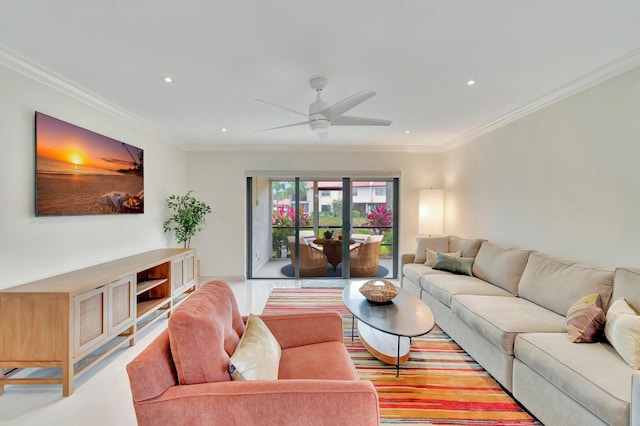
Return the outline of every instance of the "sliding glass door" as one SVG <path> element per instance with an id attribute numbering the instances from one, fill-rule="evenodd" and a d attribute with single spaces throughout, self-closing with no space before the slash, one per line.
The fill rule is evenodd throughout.
<path id="1" fill-rule="evenodd" d="M 288 178 L 266 177 L 247 177 L 247 274 L 248 278 L 294 278 L 325 279 L 359 277 L 397 277 L 396 247 L 397 207 L 398 178 L 382 179 L 321 178 L 301 177 Z"/>

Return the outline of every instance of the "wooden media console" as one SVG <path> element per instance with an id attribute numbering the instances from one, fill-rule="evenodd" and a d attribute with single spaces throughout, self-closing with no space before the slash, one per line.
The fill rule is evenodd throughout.
<path id="1" fill-rule="evenodd" d="M 159 249 L 9 288 L 0 290 L 0 395 L 4 394 L 4 386 L 14 384 L 61 384 L 64 397 L 72 394 L 74 379 L 116 350 L 125 345 L 134 346 L 137 332 L 168 314 L 196 288 L 197 280 L 195 253 L 194 249 Z M 21 378 L 7 375 L 4 371 L 19 368 L 61 368 L 61 377 L 47 378 Z"/>

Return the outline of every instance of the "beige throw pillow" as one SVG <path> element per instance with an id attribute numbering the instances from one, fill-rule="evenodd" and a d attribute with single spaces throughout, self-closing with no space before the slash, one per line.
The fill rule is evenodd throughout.
<path id="1" fill-rule="evenodd" d="M 257 316 L 250 314 L 246 325 L 246 329 L 235 351 L 230 360 L 229 372 L 232 380 L 276 380 L 278 376 L 279 365 L 281 354 L 281 347 L 264 322 Z"/>
<path id="2" fill-rule="evenodd" d="M 426 248 L 428 249 L 425 249 L 426 256 L 426 260 L 424 263 L 425 266 L 433 267 L 437 259 L 438 254 L 439 252 Z M 458 251 L 454 253 L 443 253 L 445 254 L 454 257 L 456 257 L 460 258 L 462 253 L 461 251 Z"/>
<path id="3" fill-rule="evenodd" d="M 574 343 L 593 343 L 601 340 L 604 329 L 606 318 L 601 306 L 601 298 L 598 293 L 594 293 L 581 298 L 569 308 L 567 315 L 567 330 L 570 341 Z"/>
<path id="4" fill-rule="evenodd" d="M 628 305 L 624 298 L 618 298 L 610 307 L 607 313 L 607 321 L 605 327 L 605 335 L 611 344 L 630 367 L 636 369 L 640 369 L 640 317 L 635 310 Z"/>

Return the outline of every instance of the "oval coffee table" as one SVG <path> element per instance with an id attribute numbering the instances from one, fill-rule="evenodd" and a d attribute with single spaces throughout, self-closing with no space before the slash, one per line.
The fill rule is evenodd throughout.
<path id="1" fill-rule="evenodd" d="M 358 329 L 361 341 L 367 350 L 378 359 L 389 364 L 396 364 L 396 377 L 399 377 L 399 366 L 408 360 L 410 351 L 410 338 L 423 335 L 431 331 L 435 324 L 434 316 L 429 308 L 422 300 L 403 289 L 399 289 L 399 293 L 391 302 L 383 304 L 368 301 L 359 291 L 360 286 L 365 283 L 352 283 L 345 287 L 342 294 L 343 302 L 353 317 L 358 319 Z M 354 334 L 354 326 L 352 322 L 352 342 Z"/>

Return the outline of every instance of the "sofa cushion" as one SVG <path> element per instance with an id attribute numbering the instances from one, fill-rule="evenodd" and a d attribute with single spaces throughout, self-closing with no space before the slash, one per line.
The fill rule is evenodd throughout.
<path id="1" fill-rule="evenodd" d="M 613 290 L 612 296 L 610 300 L 610 304 L 621 297 L 625 299 L 627 303 L 637 311 L 640 312 L 640 269 L 622 268 L 617 268 L 615 271 Z M 605 305 L 603 306 L 606 308 L 609 306 Z"/>
<path id="2" fill-rule="evenodd" d="M 640 369 L 640 317 L 634 309 L 627 304 L 624 298 L 620 298 L 613 302 L 607 313 L 607 321 L 605 327 L 605 334 L 608 340 L 629 366 L 635 369 Z"/>
<path id="3" fill-rule="evenodd" d="M 451 256 L 442 252 L 438 253 L 436 261 L 433 266 L 433 269 L 438 270 L 450 272 L 457 274 L 463 275 L 472 276 L 472 267 L 474 258 L 463 258 Z"/>
<path id="4" fill-rule="evenodd" d="M 480 239 L 465 239 L 454 236 L 449 236 L 449 251 L 452 252 L 462 251 L 462 257 L 476 257 L 481 245 L 484 240 Z M 443 250 L 437 250 L 440 251 L 445 251 Z"/>
<path id="5" fill-rule="evenodd" d="M 231 376 L 232 380 L 276 380 L 278 377 L 278 371 L 281 355 L 281 349 L 279 344 L 264 322 L 257 316 L 250 314 L 247 321 L 245 331 L 240 340 L 230 360 L 229 372 Z"/>
<path id="6" fill-rule="evenodd" d="M 613 283 L 613 271 L 600 269 L 578 264 L 568 261 L 551 257 L 542 253 L 534 252 L 529 255 L 529 259 L 519 284 L 519 296 L 566 317 L 568 309 L 575 301 L 584 296 L 593 293 L 599 293 L 602 299 L 603 306 L 607 305 L 611 294 Z"/>
<path id="7" fill-rule="evenodd" d="M 416 249 L 415 254 L 414 263 L 418 263 L 423 264 L 426 260 L 426 255 L 425 250 L 428 248 L 437 252 L 449 252 L 449 239 L 448 235 L 443 237 L 432 237 L 426 238 L 420 237 L 416 238 Z"/>
<path id="8" fill-rule="evenodd" d="M 205 284 L 187 299 L 172 313 L 168 323 L 168 328 L 171 352 L 179 379 L 181 385 L 226 381 L 231 380 L 228 371 L 230 356 L 235 350 L 245 327 L 232 290 L 224 281 L 215 280 Z"/>
<path id="9" fill-rule="evenodd" d="M 602 339 L 606 318 L 604 312 L 601 307 L 601 299 L 599 294 L 593 293 L 580 299 L 569 308 L 567 315 L 567 331 L 569 339 L 574 343 L 593 343 Z"/>
<path id="10" fill-rule="evenodd" d="M 450 272 L 436 270 L 422 264 L 409 263 L 403 266 L 403 274 L 406 278 L 411 280 L 418 284 L 419 284 L 422 276 L 425 275 L 450 275 Z"/>
<path id="11" fill-rule="evenodd" d="M 508 297 L 513 295 L 512 294 L 498 287 L 477 278 L 469 276 L 449 274 L 432 274 L 422 276 L 420 280 L 421 288 L 430 294 L 435 298 L 447 306 L 451 306 L 452 297 L 456 295 L 487 295 Z"/>
<path id="12" fill-rule="evenodd" d="M 425 248 L 426 259 L 424 263 L 426 266 L 433 267 L 437 259 L 438 255 L 440 252 L 435 251 L 427 248 L 426 250 Z M 444 253 L 450 256 L 457 257 L 461 257 L 461 251 L 457 251 L 459 252 L 449 253 Z"/>
<path id="13" fill-rule="evenodd" d="M 518 295 L 518 284 L 525 268 L 530 251 L 521 249 L 510 248 L 499 246 L 488 241 L 483 241 L 473 264 L 473 275 L 488 282 L 498 286 L 508 291 L 514 295 Z"/>
<path id="14" fill-rule="evenodd" d="M 564 333 L 529 333 L 518 335 L 515 344 L 515 356 L 567 395 L 608 424 L 629 424 L 631 392 L 631 378 L 634 371 L 622 359 L 611 346 L 605 343 L 596 343 L 588 345 L 576 345 L 570 342 Z"/>
<path id="15" fill-rule="evenodd" d="M 451 306 L 452 312 L 462 321 L 491 343 L 507 354 L 513 354 L 513 347 L 516 336 L 520 333 L 527 332 L 551 332 L 566 333 L 566 318 L 528 301 L 517 297 L 478 296 L 472 295 L 459 295 L 452 298 Z"/>
<path id="16" fill-rule="evenodd" d="M 280 362 L 279 375 L 278 379 L 314 379 L 337 380 L 358 380 L 358 376 L 352 361 L 345 347 L 343 342 L 326 342 L 283 349 Z"/>

